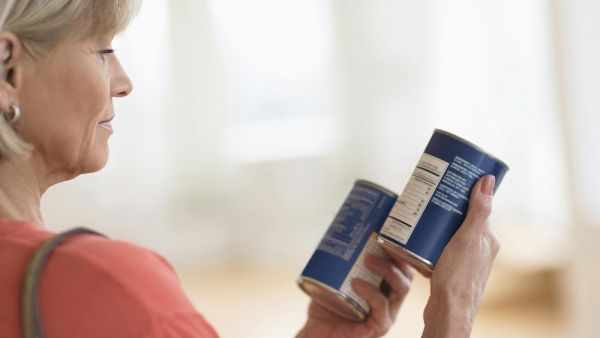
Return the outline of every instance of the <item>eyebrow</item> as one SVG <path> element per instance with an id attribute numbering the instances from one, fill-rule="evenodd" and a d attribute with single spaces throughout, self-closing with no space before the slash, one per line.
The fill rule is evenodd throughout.
<path id="1" fill-rule="evenodd" d="M 110 46 L 112 41 L 112 39 L 102 36 L 100 36 L 96 38 L 95 37 L 94 41 L 99 44 L 103 46 Z"/>

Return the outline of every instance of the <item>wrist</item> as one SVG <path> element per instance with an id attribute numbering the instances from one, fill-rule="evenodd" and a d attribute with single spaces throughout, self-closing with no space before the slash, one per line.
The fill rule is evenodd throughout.
<path id="1" fill-rule="evenodd" d="M 467 293 L 451 292 L 440 292 L 432 293 L 427 304 L 424 315 L 425 328 L 423 338 L 469 338 L 476 312 L 478 301 L 476 296 Z"/>

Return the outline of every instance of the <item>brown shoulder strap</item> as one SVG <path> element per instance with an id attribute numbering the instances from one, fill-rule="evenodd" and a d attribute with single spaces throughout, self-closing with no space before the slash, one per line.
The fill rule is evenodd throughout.
<path id="1" fill-rule="evenodd" d="M 23 334 L 23 338 L 44 338 L 39 303 L 39 286 L 41 273 L 53 250 L 65 240 L 71 237 L 82 234 L 91 234 L 103 236 L 102 234 L 85 228 L 76 228 L 56 235 L 45 242 L 35 251 L 27 266 L 24 278 L 22 293 L 22 319 L 21 317 Z"/>

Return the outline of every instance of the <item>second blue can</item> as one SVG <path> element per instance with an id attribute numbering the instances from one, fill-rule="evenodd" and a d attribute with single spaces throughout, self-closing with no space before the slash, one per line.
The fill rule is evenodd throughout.
<path id="1" fill-rule="evenodd" d="M 363 321 L 370 312 L 369 304 L 354 292 L 351 286 L 351 281 L 355 278 L 363 279 L 377 287 L 381 285 L 382 277 L 375 274 L 366 268 L 364 260 L 368 253 L 385 257 L 382 247 L 377 241 L 377 236 L 395 202 L 398 195 L 393 192 L 374 183 L 363 180 L 357 180 L 353 187 L 306 266 L 298 280 L 299 286 L 317 302 L 331 311 L 343 317 L 356 321 Z"/>
<path id="2" fill-rule="evenodd" d="M 430 275 L 446 245 L 465 219 L 471 190 L 478 179 L 485 175 L 494 175 L 496 180 L 495 192 L 509 168 L 505 163 L 473 144 L 444 130 L 436 129 L 405 188 L 397 200 L 380 232 L 379 241 L 396 257 L 406 260 L 425 275 Z"/>

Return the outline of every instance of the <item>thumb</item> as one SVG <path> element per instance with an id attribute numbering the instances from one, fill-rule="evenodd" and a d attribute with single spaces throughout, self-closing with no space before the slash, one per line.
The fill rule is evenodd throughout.
<path id="1" fill-rule="evenodd" d="M 465 221 L 459 229 L 465 229 L 465 231 L 476 230 L 483 231 L 483 230 L 492 211 L 492 202 L 495 183 L 495 177 L 490 174 L 479 179 L 472 189 L 467 215 Z"/>

